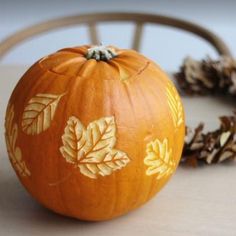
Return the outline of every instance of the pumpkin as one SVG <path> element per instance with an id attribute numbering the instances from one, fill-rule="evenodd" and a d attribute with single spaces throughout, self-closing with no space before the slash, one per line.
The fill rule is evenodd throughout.
<path id="1" fill-rule="evenodd" d="M 185 129 L 183 109 L 180 98 L 174 86 L 165 73 L 153 62 L 135 51 L 101 46 L 83 46 L 63 49 L 36 62 L 22 77 L 13 92 L 8 105 L 5 124 L 5 137 L 10 160 L 21 182 L 28 192 L 43 205 L 53 211 L 63 215 L 90 221 L 97 221 L 110 219 L 126 213 L 142 205 L 155 195 L 167 182 L 177 168 L 182 151 Z"/>

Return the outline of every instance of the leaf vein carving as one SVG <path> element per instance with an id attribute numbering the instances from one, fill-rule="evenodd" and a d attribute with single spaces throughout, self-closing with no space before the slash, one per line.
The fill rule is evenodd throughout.
<path id="1" fill-rule="evenodd" d="M 58 105 L 60 100 L 65 94 L 66 93 L 64 93 L 60 95 L 46 94 L 38 94 L 34 97 L 30 99 L 24 110 L 22 118 L 22 123 L 21 123 L 23 131 L 27 134 L 30 135 L 34 135 L 39 134 L 49 128 L 53 119 Z"/>

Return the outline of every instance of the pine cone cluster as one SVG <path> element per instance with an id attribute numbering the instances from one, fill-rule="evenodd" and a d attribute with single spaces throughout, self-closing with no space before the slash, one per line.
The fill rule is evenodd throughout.
<path id="1" fill-rule="evenodd" d="M 236 113 L 232 116 L 228 116 L 220 117 L 221 126 L 216 131 L 205 133 L 203 131 L 204 125 L 200 124 L 195 130 L 187 127 L 186 132 L 185 144 L 181 161 L 182 163 L 193 166 L 196 166 L 200 164 L 207 164 L 218 163 L 222 162 L 236 159 Z"/>
<path id="2" fill-rule="evenodd" d="M 188 56 L 184 61 L 182 67 L 180 68 L 180 72 L 176 73 L 175 76 L 180 87 L 185 93 L 190 95 L 197 94 L 210 94 L 214 93 L 236 95 L 236 61 L 230 57 L 223 56 L 219 60 L 215 61 L 209 57 L 204 60 L 200 61 L 195 60 Z"/>

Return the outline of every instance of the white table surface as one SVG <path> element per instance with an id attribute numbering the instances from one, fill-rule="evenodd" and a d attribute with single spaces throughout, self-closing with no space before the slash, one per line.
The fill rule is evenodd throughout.
<path id="1" fill-rule="evenodd" d="M 227 165 L 211 166 L 195 169 L 179 167 L 176 173 L 167 185 L 156 197 L 141 208 L 122 217 L 106 222 L 94 223 L 82 222 L 57 215 L 45 209 L 32 199 L 19 183 L 9 163 L 6 151 L 3 135 L 3 127 L 6 104 L 11 92 L 17 81 L 24 71 L 26 67 L 13 66 L 0 66 L 0 236 L 9 236 L 14 235 L 21 236 L 64 235 L 69 236 L 73 235 L 80 236 L 102 235 L 123 236 L 143 235 L 148 236 L 193 236 L 197 235 L 210 236 L 236 236 L 236 165 Z M 233 108 L 233 102 L 227 102 L 223 99 L 219 98 L 216 99 L 206 98 L 199 98 L 183 99 L 185 107 L 188 124 L 194 125 L 201 121 L 206 121 L 208 128 L 214 128 L 217 124 L 216 116 L 224 114 L 229 114 Z"/>

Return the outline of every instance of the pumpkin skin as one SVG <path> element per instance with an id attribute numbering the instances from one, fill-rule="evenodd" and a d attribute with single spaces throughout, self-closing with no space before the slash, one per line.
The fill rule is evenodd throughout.
<path id="1" fill-rule="evenodd" d="M 63 49 L 36 62 L 22 77 L 14 90 L 9 102 L 6 117 L 6 142 L 10 160 L 21 182 L 32 196 L 46 207 L 60 214 L 84 220 L 97 221 L 110 219 L 126 213 L 142 205 L 155 195 L 167 182 L 177 168 L 181 155 L 184 139 L 185 127 L 183 107 L 176 89 L 163 71 L 153 62 L 142 55 L 132 50 L 126 50 L 110 47 L 116 52 L 117 56 L 106 61 L 86 58 L 88 49 L 92 47 L 87 45 L 79 47 Z"/>

